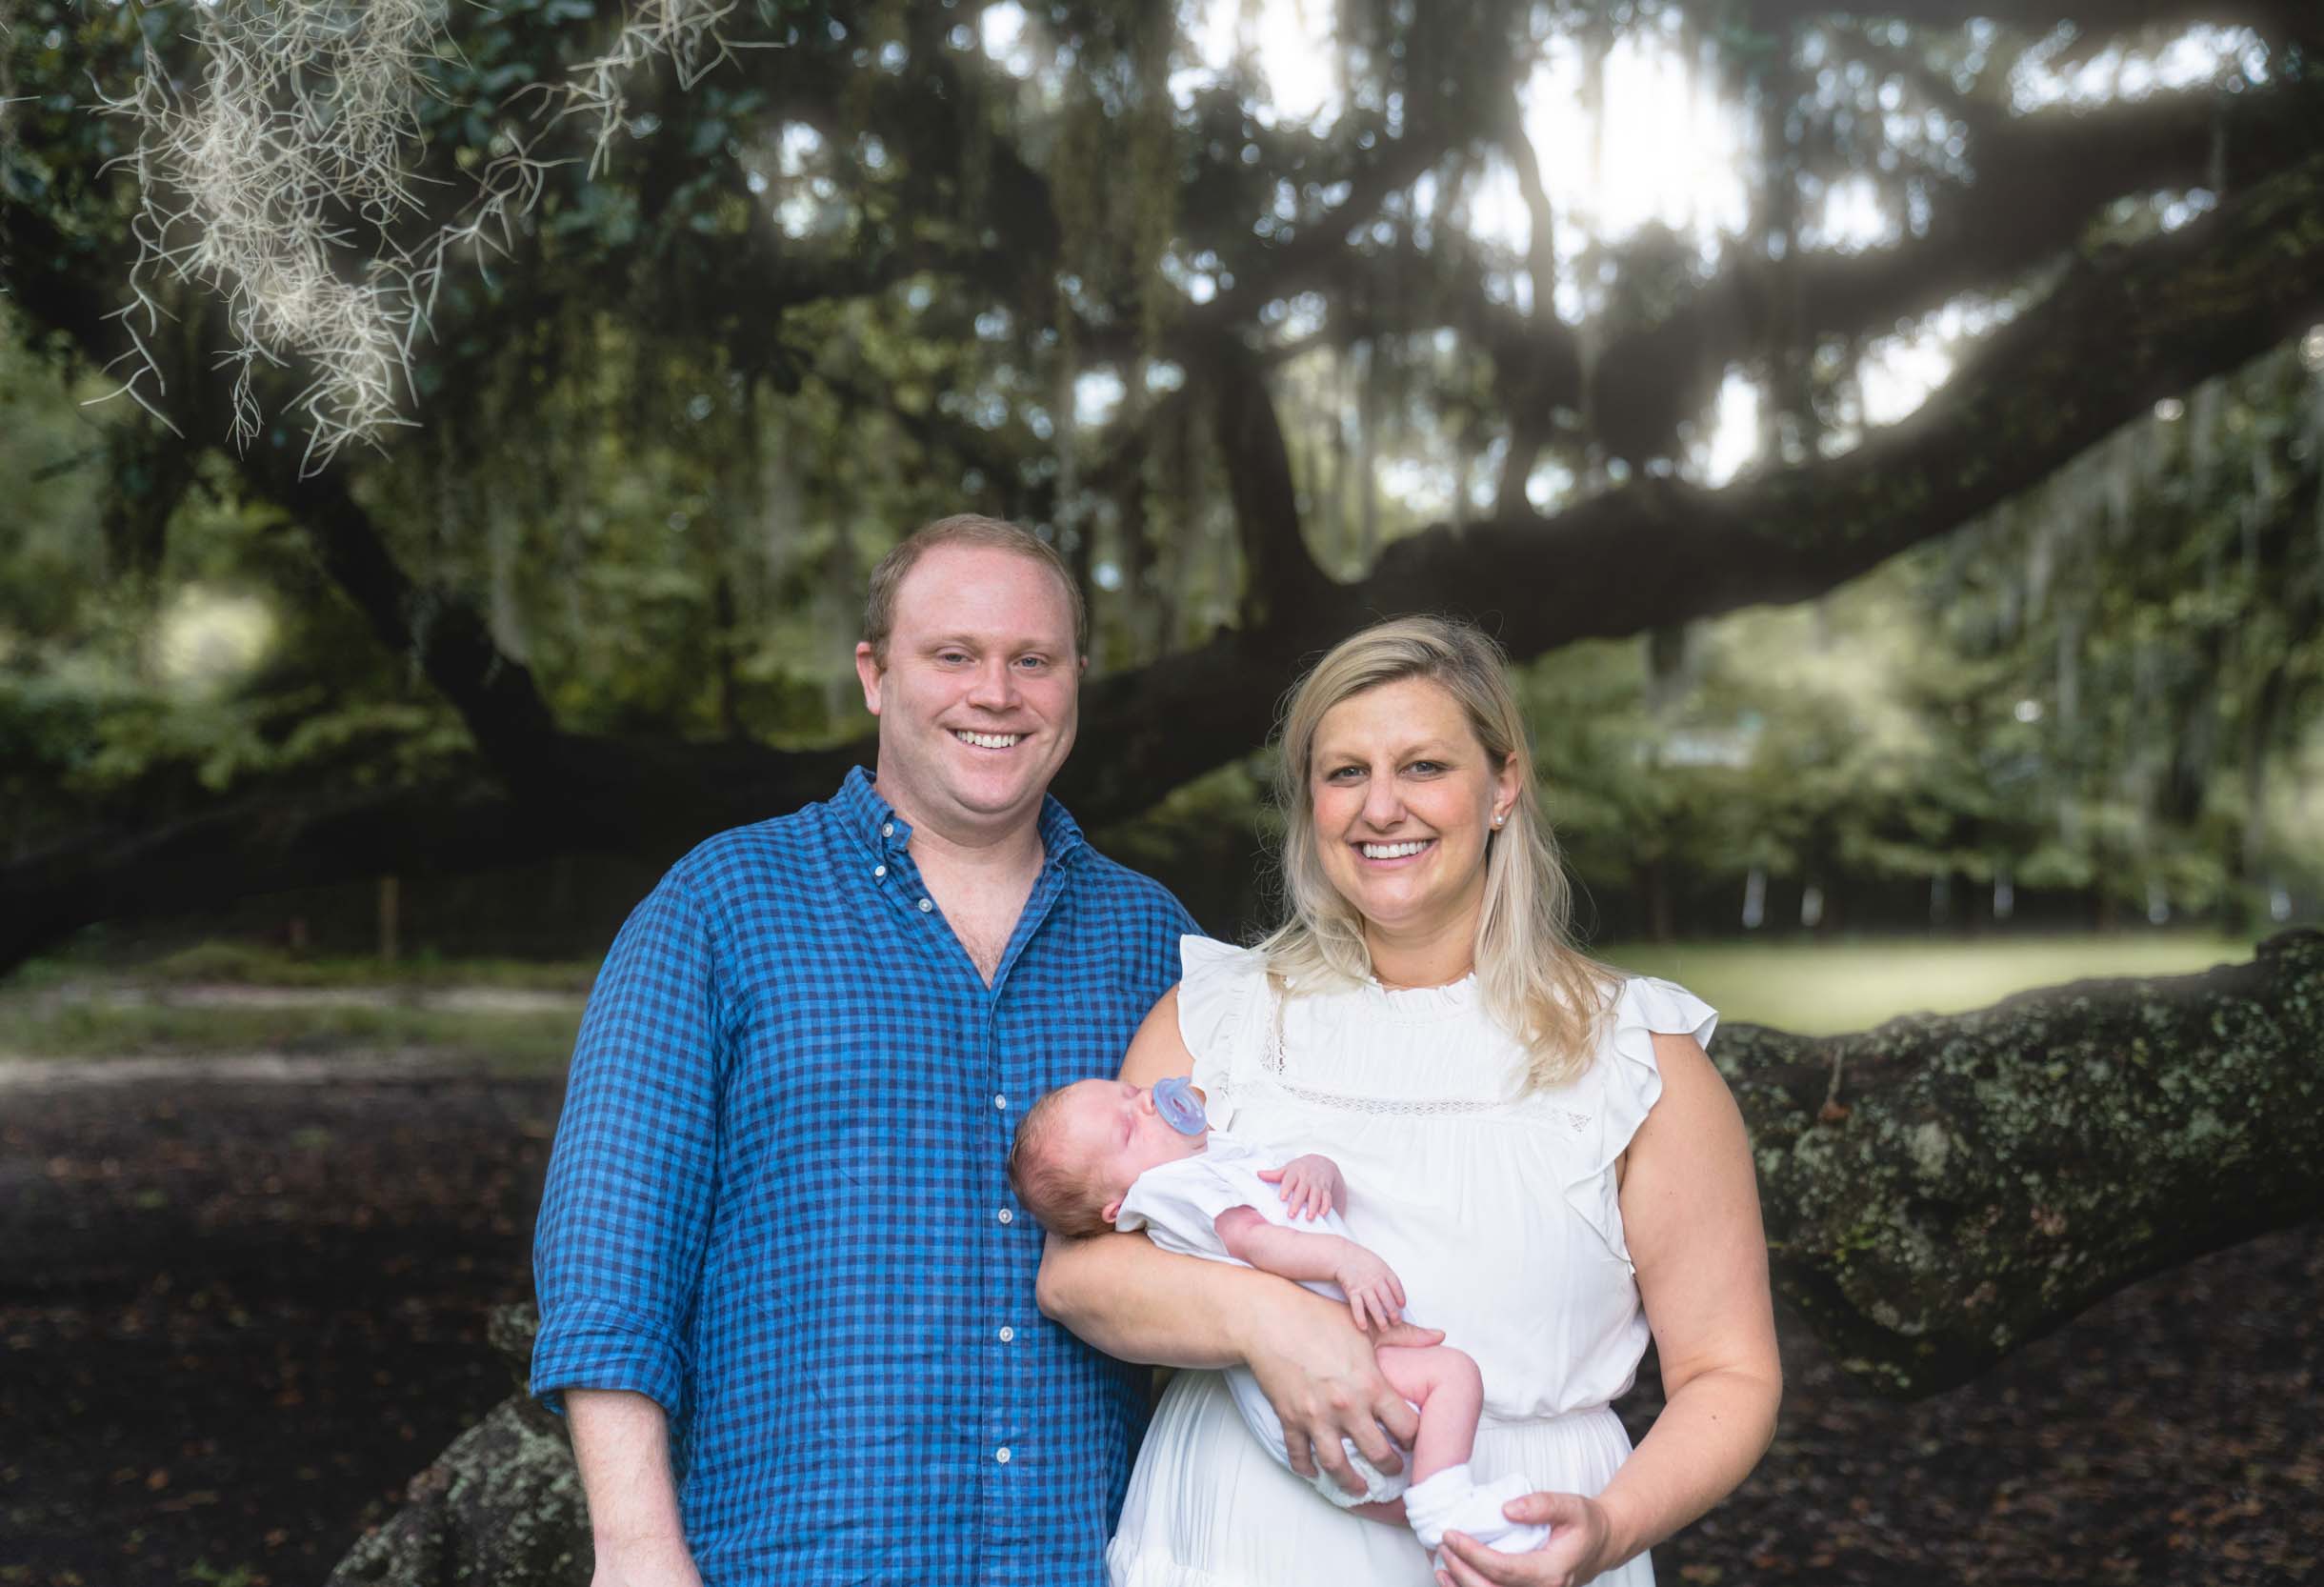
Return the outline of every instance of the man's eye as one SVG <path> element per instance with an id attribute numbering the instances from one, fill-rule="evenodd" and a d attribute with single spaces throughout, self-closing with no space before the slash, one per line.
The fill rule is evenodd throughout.
<path id="1" fill-rule="evenodd" d="M 1031 670 L 1041 670 L 1048 666 L 1048 658 L 1041 656 L 1026 656 L 1019 659 L 1019 666 Z"/>
<path id="2" fill-rule="evenodd" d="M 948 651 L 940 653 L 936 659 L 947 664 L 954 664 L 968 660 L 966 653 L 956 651 Z"/>

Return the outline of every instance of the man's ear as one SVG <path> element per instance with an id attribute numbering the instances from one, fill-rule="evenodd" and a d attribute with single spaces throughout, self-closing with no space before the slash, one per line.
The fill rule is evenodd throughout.
<path id="1" fill-rule="evenodd" d="M 854 662 L 868 710 L 876 717 L 881 712 L 880 691 L 884 672 L 870 642 L 859 642 L 854 652 Z"/>
<path id="2" fill-rule="evenodd" d="M 1101 1217 L 1105 1223 L 1111 1226 L 1115 1224 L 1122 1205 L 1123 1197 L 1117 1196 L 1101 1208 Z"/>

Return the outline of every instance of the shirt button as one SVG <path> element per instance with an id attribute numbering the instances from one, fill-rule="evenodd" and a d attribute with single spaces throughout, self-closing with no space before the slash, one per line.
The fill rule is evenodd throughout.
<path id="1" fill-rule="evenodd" d="M 1005 1225 L 1012 1224 L 1013 1220 L 1013 1212 L 1006 1207 L 998 1210 L 996 1215 L 999 1222 Z"/>
<path id="2" fill-rule="evenodd" d="M 893 827 L 892 823 L 885 823 L 880 830 L 883 836 L 892 836 L 893 831 Z"/>
<path id="3" fill-rule="evenodd" d="M 1012 1458 L 1012 1452 L 1010 1448 L 1003 1446 L 996 1450 L 994 1457 L 997 1463 L 1008 1464 Z"/>
<path id="4" fill-rule="evenodd" d="M 918 908 L 925 913 L 932 910 L 932 901 L 929 898 L 924 896 L 918 900 Z"/>
<path id="5" fill-rule="evenodd" d="M 1004 1325 L 998 1329 L 998 1339 L 1004 1343 L 1012 1342 L 1015 1336 L 1015 1332 L 1012 1326 Z"/>
<path id="6" fill-rule="evenodd" d="M 998 1110 L 1005 1110 L 1007 1106 L 1006 1095 L 996 1094 L 992 1099 L 994 1107 Z"/>
<path id="7" fill-rule="evenodd" d="M 884 877 L 887 873 L 887 867 L 883 864 L 874 867 L 872 873 L 875 877 Z"/>

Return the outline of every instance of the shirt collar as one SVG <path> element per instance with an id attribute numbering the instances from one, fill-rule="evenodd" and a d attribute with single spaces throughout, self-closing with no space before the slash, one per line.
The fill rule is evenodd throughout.
<path id="1" fill-rule="evenodd" d="M 875 853 L 901 853 L 906 849 L 912 828 L 875 789 L 872 773 L 862 765 L 852 767 L 830 804 L 845 827 Z M 1077 823 L 1054 796 L 1045 794 L 1037 824 L 1048 866 L 1063 865 L 1087 848 L 1087 842 Z"/>

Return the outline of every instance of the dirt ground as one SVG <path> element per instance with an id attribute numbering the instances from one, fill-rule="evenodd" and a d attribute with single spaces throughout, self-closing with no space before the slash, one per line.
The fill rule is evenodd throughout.
<path id="1" fill-rule="evenodd" d="M 529 1294 L 528 1242 L 558 1098 L 550 1082 L 491 1080 L 410 1063 L 354 1079 L 362 1065 L 138 1073 L 127 1084 L 57 1086 L 17 1075 L 0 1080 L 0 1587 L 276 1587 L 319 1582 L 362 1528 L 389 1512 L 403 1483 L 511 1384 L 483 1339 L 486 1308 Z M 2323 1228 L 2308 1227 L 2226 1251 L 2124 1293 L 1971 1387 L 1915 1406 L 1893 1406 L 1853 1392 L 1802 1329 L 1786 1326 L 1789 1392 L 1778 1442 L 1749 1485 L 1655 1555 L 1664 1583 L 2203 1583 L 2210 1587 L 2324 1579 Z M 1626 1407 L 1636 1432 L 1653 1415 L 1651 1386 Z"/>

